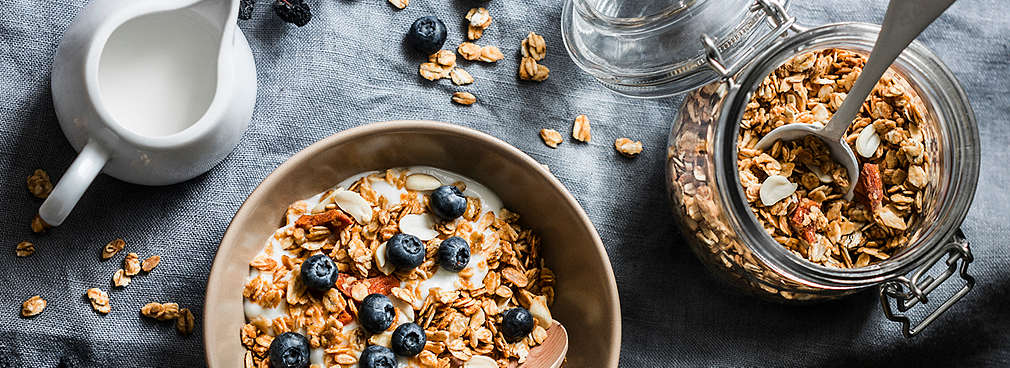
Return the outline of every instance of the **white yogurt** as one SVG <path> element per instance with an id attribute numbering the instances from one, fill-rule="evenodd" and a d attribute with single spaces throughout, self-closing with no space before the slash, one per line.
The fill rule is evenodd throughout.
<path id="1" fill-rule="evenodd" d="M 465 196 L 479 198 L 481 203 L 481 217 L 489 211 L 499 215 L 503 207 L 501 199 L 491 190 L 467 177 L 449 171 L 426 166 L 415 166 L 404 169 L 395 169 L 410 174 L 422 173 L 436 177 L 444 186 L 460 181 L 466 184 Z M 422 300 L 426 298 L 431 288 L 438 288 L 444 291 L 462 289 L 461 280 L 458 274 L 439 268 L 433 276 L 418 285 Z M 434 229 L 435 221 L 431 215 L 407 215 L 407 230 L 402 230 L 425 240 L 434 238 L 439 233 Z M 248 300 L 244 300 L 244 310 L 246 319 L 250 321 L 258 317 L 263 317 L 271 319 L 286 315 L 287 310 L 285 301 L 275 308 L 265 308 Z M 399 189 L 383 180 L 371 180 L 371 187 L 376 193 L 394 205 L 401 202 L 401 195 L 406 194 L 407 189 Z M 470 282 L 476 287 L 482 287 L 484 278 L 488 271 L 484 253 L 472 252 L 469 266 L 474 270 Z M 395 298 L 391 298 L 398 311 L 396 325 L 414 321 L 414 312 L 411 307 Z M 279 241 L 271 235 L 260 254 L 269 252 L 271 257 L 280 262 L 283 255 L 291 253 L 282 249 Z M 304 200 L 309 208 L 320 208 L 329 203 L 333 203 L 332 198 L 323 198 L 320 193 Z M 381 172 L 371 171 L 355 175 L 339 183 L 334 189 L 346 188 L 363 177 Z M 323 368 L 324 349 L 311 349 L 310 362 Z M 288 218 L 288 223 L 283 229 L 291 228 L 300 215 L 293 215 Z M 345 325 L 343 331 L 348 332 L 357 328 L 359 324 L 355 321 Z M 260 276 L 260 271 L 250 268 L 250 272 L 247 280 Z M 398 356 L 399 366 L 406 367 L 409 360 Z M 485 228 L 484 233 L 486 239 L 496 238 L 490 236 L 492 231 Z M 498 244 L 486 244 L 482 249 L 489 249 Z M 273 276 L 266 272 L 264 276 L 271 280 Z"/>

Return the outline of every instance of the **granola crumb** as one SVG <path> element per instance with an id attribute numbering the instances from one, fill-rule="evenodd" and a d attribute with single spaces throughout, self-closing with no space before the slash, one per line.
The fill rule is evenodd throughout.
<path id="1" fill-rule="evenodd" d="M 24 317 L 30 317 L 35 316 L 43 312 L 47 305 L 47 301 L 39 296 L 40 295 L 35 295 L 24 301 L 22 305 L 21 314 Z"/>
<path id="2" fill-rule="evenodd" d="M 483 31 L 491 25 L 492 19 L 488 10 L 482 7 L 477 8 L 473 8 L 469 10 L 465 17 L 468 21 L 468 27 L 467 38 L 470 40 L 477 40 L 483 35 Z"/>
<path id="3" fill-rule="evenodd" d="M 195 319 L 193 314 L 190 310 L 186 308 L 179 309 L 178 317 L 176 319 L 176 323 L 175 327 L 178 332 L 183 335 L 190 335 L 194 329 L 195 323 Z"/>
<path id="4" fill-rule="evenodd" d="M 552 148 L 557 148 L 563 141 L 562 135 L 557 131 L 553 129 L 540 129 L 540 135 L 544 143 L 548 146 Z"/>
<path id="5" fill-rule="evenodd" d="M 643 146 L 641 141 L 634 141 L 628 138 L 621 137 L 615 140 L 615 148 L 618 152 L 627 157 L 634 157 L 643 151 Z"/>
<path id="6" fill-rule="evenodd" d="M 403 9 L 408 6 L 409 0 L 389 0 L 389 3 L 395 7 L 399 9 Z"/>
<path id="7" fill-rule="evenodd" d="M 144 259 L 141 265 L 141 270 L 148 273 L 152 271 L 155 267 L 159 265 L 161 257 L 156 255 Z"/>
<path id="8" fill-rule="evenodd" d="M 125 242 L 122 238 L 118 238 L 111 241 L 105 245 L 102 249 L 101 257 L 103 260 L 111 258 L 115 255 L 125 247 Z"/>
<path id="9" fill-rule="evenodd" d="M 47 173 L 41 169 L 36 169 L 27 179 L 27 186 L 29 191 L 37 198 L 44 199 L 51 193 L 53 186 Z"/>
<path id="10" fill-rule="evenodd" d="M 86 295 L 90 302 L 93 309 L 97 312 L 101 314 L 108 314 L 111 310 L 110 300 L 107 293 L 98 288 L 92 288 L 87 290 Z"/>
<path id="11" fill-rule="evenodd" d="M 52 227 L 44 221 L 38 214 L 36 214 L 31 224 L 31 228 L 34 233 L 41 233 Z"/>
<path id="12" fill-rule="evenodd" d="M 590 125 L 589 120 L 586 115 L 580 113 L 575 119 L 573 125 L 572 134 L 573 138 L 581 142 L 588 143 L 591 139 L 591 129 Z"/>
<path id="13" fill-rule="evenodd" d="M 468 72 L 461 68 L 456 67 L 450 73 L 450 77 L 453 83 L 460 86 L 470 84 L 474 82 L 473 78 Z"/>
<path id="14" fill-rule="evenodd" d="M 476 97 L 472 94 L 468 92 L 454 92 L 452 95 L 452 101 L 459 104 L 464 105 L 471 105 L 476 102 Z"/>
<path id="15" fill-rule="evenodd" d="M 135 276 L 140 272 L 141 268 L 139 257 L 136 253 L 128 253 L 123 262 L 123 269 L 127 276 Z"/>
<path id="16" fill-rule="evenodd" d="M 123 287 L 127 286 L 131 282 L 132 278 L 126 275 L 124 269 L 118 269 L 114 274 L 112 279 L 115 287 Z"/>
<path id="17" fill-rule="evenodd" d="M 521 53 L 523 57 L 528 57 L 533 59 L 536 61 L 540 61 L 544 59 L 546 55 L 546 45 L 543 37 L 531 31 L 525 39 L 521 43 Z"/>
<path id="18" fill-rule="evenodd" d="M 545 66 L 537 63 L 536 59 L 529 57 L 523 57 L 520 63 L 519 72 L 519 78 L 522 80 L 526 80 L 540 82 L 548 78 L 550 69 Z"/>
<path id="19" fill-rule="evenodd" d="M 16 247 L 16 255 L 19 257 L 25 257 L 29 256 L 33 254 L 35 250 L 34 244 L 28 241 L 23 241 L 18 243 Z"/>
<path id="20" fill-rule="evenodd" d="M 175 319 L 179 317 L 180 313 L 180 309 L 178 303 L 162 303 L 152 302 L 143 306 L 140 311 L 143 316 L 163 321 Z"/>

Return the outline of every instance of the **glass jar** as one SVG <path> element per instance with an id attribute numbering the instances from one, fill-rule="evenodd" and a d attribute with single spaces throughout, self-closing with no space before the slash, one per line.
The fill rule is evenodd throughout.
<path id="1" fill-rule="evenodd" d="M 687 94 L 670 133 L 668 152 L 668 189 L 676 217 L 693 251 L 714 274 L 739 290 L 769 300 L 794 303 L 834 299 L 877 286 L 884 312 L 888 319 L 901 323 L 906 336 L 915 335 L 969 291 L 975 284 L 967 269 L 973 258 L 967 240 L 959 229 L 973 198 L 979 173 L 980 149 L 976 122 L 965 93 L 947 67 L 921 43 L 913 42 L 892 65 L 923 101 L 926 151 L 932 157 L 931 184 L 926 188 L 919 225 L 908 229 L 910 242 L 901 252 L 879 263 L 852 269 L 831 268 L 808 262 L 789 251 L 765 232 L 748 205 L 737 169 L 737 146 L 741 117 L 750 98 L 766 76 L 791 57 L 811 51 L 836 48 L 869 54 L 880 26 L 857 23 L 833 24 L 802 30 L 783 12 L 765 11 L 773 28 L 765 34 L 783 34 L 756 45 L 761 49 L 750 59 L 726 60 L 717 37 L 699 36 L 708 69 L 718 76 L 713 81 Z M 930 293 L 946 281 L 962 280 L 947 299 L 930 303 Z M 913 324 L 906 313 L 918 304 L 935 306 L 920 322 Z M 758 0 L 752 9 L 783 8 L 778 2 Z"/>

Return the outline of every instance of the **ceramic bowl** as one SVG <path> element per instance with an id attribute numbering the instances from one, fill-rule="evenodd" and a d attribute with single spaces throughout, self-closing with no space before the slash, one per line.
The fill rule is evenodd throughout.
<path id="1" fill-rule="evenodd" d="M 241 292 L 248 272 L 248 264 L 276 228 L 280 227 L 285 208 L 291 203 L 323 191 L 350 176 L 360 172 L 415 165 L 427 165 L 457 172 L 485 185 L 498 194 L 508 208 L 519 213 L 521 222 L 542 237 L 544 259 L 557 276 L 555 300 L 551 314 L 567 328 L 569 339 L 568 363 L 574 367 L 617 367 L 620 348 L 621 326 L 619 300 L 612 268 L 600 238 L 581 207 L 560 182 L 544 167 L 519 150 L 496 138 L 474 130 L 450 124 L 426 121 L 396 121 L 372 124 L 347 130 L 329 137 L 306 148 L 282 164 L 253 191 L 235 215 L 222 240 L 208 280 L 203 322 L 206 357 L 209 367 L 241 367 L 244 350 L 240 342 L 240 330 L 244 323 Z"/>

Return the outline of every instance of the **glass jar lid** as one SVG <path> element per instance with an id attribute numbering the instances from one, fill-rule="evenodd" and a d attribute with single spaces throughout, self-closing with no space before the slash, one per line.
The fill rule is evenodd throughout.
<path id="1" fill-rule="evenodd" d="M 789 0 L 567 0 L 562 13 L 562 33 L 566 48 L 577 65 L 616 92 L 635 97 L 661 97 L 688 91 L 718 79 L 735 65 L 742 65 L 792 25 L 793 19 L 784 11 Z"/>

